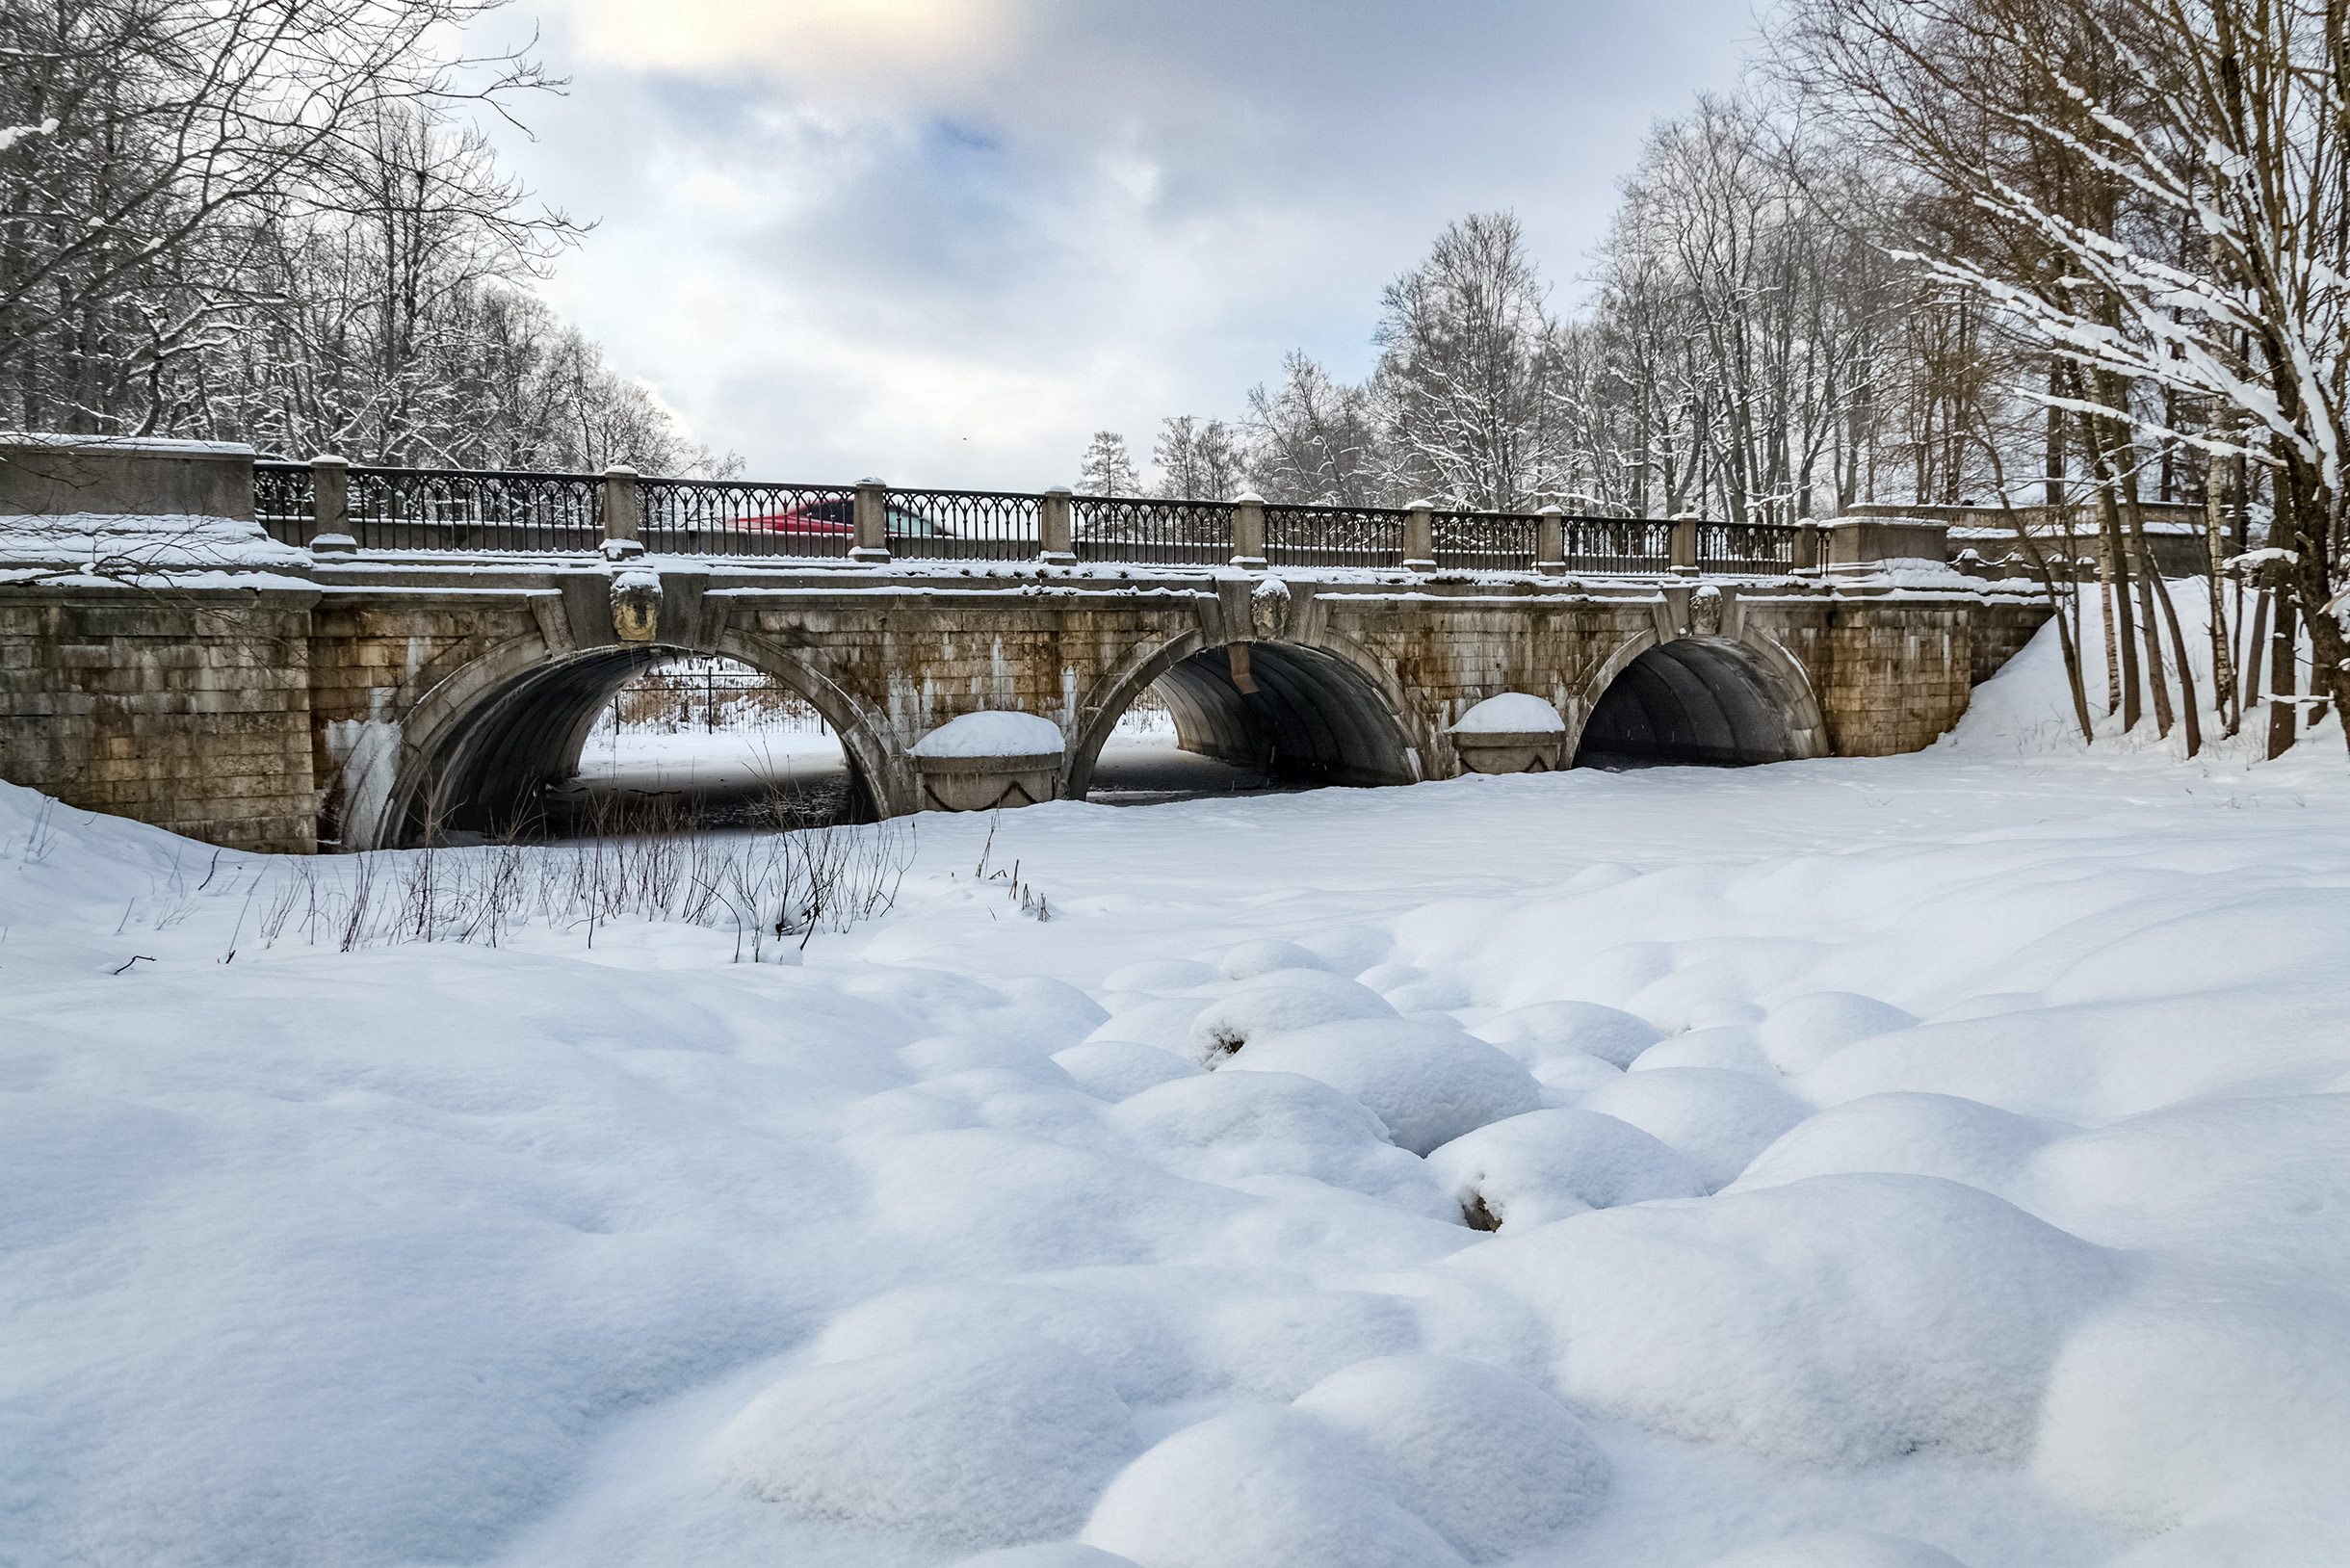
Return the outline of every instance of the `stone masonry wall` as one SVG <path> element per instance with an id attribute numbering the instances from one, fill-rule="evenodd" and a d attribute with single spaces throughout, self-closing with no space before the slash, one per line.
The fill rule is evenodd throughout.
<path id="1" fill-rule="evenodd" d="M 11 590 L 0 598 L 0 776 L 51 794 L 71 806 L 131 818 L 230 849 L 306 853 L 315 849 L 315 810 L 306 656 L 311 593 L 296 590 L 170 597 L 111 587 Z"/>
<path id="2" fill-rule="evenodd" d="M 2051 614 L 2046 604 L 1992 601 L 1977 607 L 1973 613 L 1970 683 L 1979 684 L 1998 672 L 2032 638 Z"/>
<path id="3" fill-rule="evenodd" d="M 1835 755 L 1884 756 L 1921 750 L 1953 726 L 1966 711 L 1971 688 L 1971 609 L 1890 604 L 1838 609 L 1824 632 L 1818 662 L 1810 664 Z"/>

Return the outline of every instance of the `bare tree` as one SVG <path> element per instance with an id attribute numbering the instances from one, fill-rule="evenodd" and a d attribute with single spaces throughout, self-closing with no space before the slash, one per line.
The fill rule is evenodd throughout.
<path id="1" fill-rule="evenodd" d="M 1338 382 L 1301 351 L 1293 351 L 1284 361 L 1282 381 L 1271 390 L 1261 384 L 1249 392 L 1247 482 L 1268 500 L 1299 504 L 1371 505 L 1387 498 L 1380 485 L 1367 390 Z"/>
<path id="2" fill-rule="evenodd" d="M 1222 422 L 1184 415 L 1165 418 L 1151 457 L 1162 475 L 1159 493 L 1168 498 L 1229 500 L 1240 486 L 1244 459 L 1231 428 Z"/>

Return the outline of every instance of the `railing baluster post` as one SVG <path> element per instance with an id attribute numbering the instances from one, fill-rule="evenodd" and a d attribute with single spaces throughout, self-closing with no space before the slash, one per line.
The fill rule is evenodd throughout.
<path id="1" fill-rule="evenodd" d="M 1401 567 L 1415 573 L 1431 573 L 1437 569 L 1433 556 L 1433 501 L 1417 500 L 1408 503 L 1403 528 Z"/>
<path id="2" fill-rule="evenodd" d="M 1564 541 L 1564 510 L 1555 503 L 1539 509 L 1537 541 L 1534 568 L 1541 575 L 1563 576 L 1566 571 Z"/>
<path id="3" fill-rule="evenodd" d="M 1265 501 L 1254 490 L 1244 490 L 1235 498 L 1232 524 L 1232 565 L 1244 570 L 1264 570 L 1267 566 L 1266 536 Z"/>
<path id="4" fill-rule="evenodd" d="M 308 543 L 315 553 L 349 554 L 355 550 L 355 540 L 349 532 L 349 464 L 343 457 L 320 453 L 310 460 L 312 490 L 312 528 Z"/>
<path id="5" fill-rule="evenodd" d="M 607 468 L 602 478 L 601 492 L 603 533 L 608 554 L 614 541 L 626 541 L 641 550 L 640 539 L 640 492 L 637 473 L 633 468 L 615 465 Z"/>
<path id="6" fill-rule="evenodd" d="M 1698 519 L 1684 517 L 1672 520 L 1668 540 L 1668 566 L 1676 572 L 1695 572 L 1698 564 Z"/>
<path id="7" fill-rule="evenodd" d="M 862 563 L 886 564 L 892 560 L 887 540 L 887 485 L 880 480 L 868 478 L 855 484 L 852 507 L 853 537 L 849 559 Z"/>
<path id="8" fill-rule="evenodd" d="M 1072 491 L 1067 486 L 1057 486 L 1044 491 L 1039 502 L 1039 561 L 1047 564 L 1074 565 L 1077 560 L 1072 547 L 1073 520 Z"/>

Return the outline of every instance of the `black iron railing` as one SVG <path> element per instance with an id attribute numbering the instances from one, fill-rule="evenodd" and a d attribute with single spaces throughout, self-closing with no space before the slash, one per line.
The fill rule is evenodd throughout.
<path id="1" fill-rule="evenodd" d="M 1563 558 L 1569 570 L 1654 573 L 1669 565 L 1672 523 L 1664 520 L 1616 518 L 1570 515 L 1562 519 Z"/>
<path id="2" fill-rule="evenodd" d="M 299 546 L 306 544 L 311 536 L 314 512 L 313 470 L 308 463 L 257 459 L 253 465 L 255 519 L 273 539 Z"/>
<path id="3" fill-rule="evenodd" d="M 600 499 L 603 479 L 598 475 L 369 467 L 348 469 L 348 531 L 363 549 L 581 552 L 597 548 L 604 535 Z"/>
<path id="4" fill-rule="evenodd" d="M 1432 514 L 1432 558 L 1439 566 L 1456 569 L 1516 571 L 1531 570 L 1536 562 L 1541 518 L 1537 515 L 1439 510 Z"/>
<path id="5" fill-rule="evenodd" d="M 1273 564 L 1375 567 L 1394 567 L 1401 564 L 1405 511 L 1392 509 L 1268 505 L 1264 508 L 1266 560 Z"/>
<path id="6" fill-rule="evenodd" d="M 647 552 L 698 555 L 846 559 L 853 543 L 854 489 L 850 486 L 666 479 L 638 480 L 640 513 L 637 536 Z"/>
<path id="7" fill-rule="evenodd" d="M 1698 568 L 1705 571 L 1736 573 L 1791 570 L 1794 563 L 1795 525 L 1770 523 L 1700 522 L 1696 525 Z"/>
<path id="8" fill-rule="evenodd" d="M 1043 496 L 1032 494 L 987 491 L 893 488 L 885 492 L 885 531 L 887 547 L 893 558 L 914 560 L 1029 560 L 1040 551 Z"/>
<path id="9" fill-rule="evenodd" d="M 1230 502 L 1158 498 L 1072 496 L 1072 551 L 1081 562 L 1111 562 L 1149 564 L 1219 564 L 1231 558 L 1234 505 Z"/>
<path id="10" fill-rule="evenodd" d="M 590 553 L 605 542 L 607 501 L 635 493 L 636 517 L 614 520 L 653 554 L 816 559 L 847 559 L 855 541 L 857 487 L 580 474 L 424 469 L 349 466 L 347 530 L 365 550 Z M 891 558 L 910 561 L 1031 560 L 1044 552 L 1054 497 L 1015 491 L 880 489 L 884 546 Z M 1081 495 L 1066 497 L 1070 549 L 1080 562 L 1188 566 L 1220 565 L 1234 555 L 1235 502 Z M 1397 509 L 1265 504 L 1265 554 L 1272 565 L 1396 569 L 1403 563 L 1408 512 Z M 1544 521 L 1541 515 L 1444 510 L 1430 515 L 1432 555 L 1437 565 L 1452 569 L 1526 572 L 1538 564 Z M 1560 518 L 1562 561 L 1569 571 L 1653 574 L 1671 565 L 1674 521 L 1568 515 Z M 1797 528 L 1787 523 L 1694 522 L 1696 566 L 1710 572 L 1778 573 L 1794 566 Z M 255 517 L 273 537 L 300 545 L 317 533 L 315 469 L 307 463 L 262 458 L 254 463 Z"/>

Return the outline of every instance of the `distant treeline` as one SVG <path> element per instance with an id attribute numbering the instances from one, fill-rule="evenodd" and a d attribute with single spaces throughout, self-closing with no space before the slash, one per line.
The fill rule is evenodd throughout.
<path id="1" fill-rule="evenodd" d="M 524 58 L 459 59 L 446 45 L 489 6 L 469 0 L 46 0 L 0 8 L 0 423 L 25 429 L 243 439 L 288 456 L 333 452 L 371 463 L 584 470 L 622 461 L 666 474 L 714 468 L 645 387 L 610 370 L 597 349 L 525 288 L 585 227 L 532 201 L 471 120 L 552 85 Z"/>

